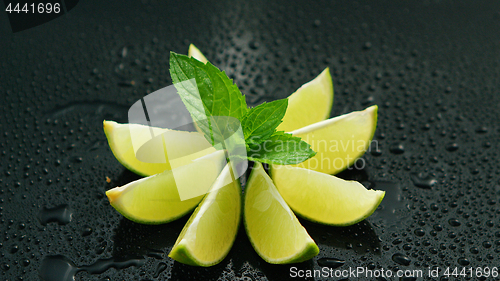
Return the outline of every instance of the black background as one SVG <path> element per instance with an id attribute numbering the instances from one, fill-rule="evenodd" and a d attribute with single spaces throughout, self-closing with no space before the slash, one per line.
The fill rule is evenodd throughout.
<path id="1" fill-rule="evenodd" d="M 335 94 L 332 116 L 379 104 L 379 118 L 376 136 L 380 148 L 365 155 L 366 168 L 342 173 L 341 177 L 357 179 L 374 188 L 387 190 L 387 196 L 373 216 L 354 226 L 342 228 L 328 227 L 301 221 L 320 248 L 320 254 L 312 260 L 295 266 L 301 269 L 319 269 L 318 259 L 327 257 L 346 261 L 339 269 L 360 266 L 376 269 L 423 269 L 426 277 L 428 267 L 491 267 L 500 265 L 500 179 L 499 151 L 500 65 L 500 1 L 278 1 L 144 1 L 83 1 L 63 16 L 40 26 L 13 34 L 6 13 L 0 13 L 0 170 L 0 245 L 2 278 L 6 280 L 38 280 L 41 274 L 50 280 L 65 280 L 61 271 L 81 269 L 75 280 L 217 280 L 285 280 L 289 276 L 290 265 L 268 265 L 253 250 L 242 228 L 228 257 L 218 265 L 210 268 L 196 268 L 174 262 L 166 256 L 187 218 L 166 225 L 150 226 L 135 224 L 123 218 L 110 206 L 104 194 L 106 190 L 139 178 L 117 163 L 108 147 L 102 128 L 102 119 L 126 122 L 127 107 L 148 93 L 171 84 L 168 69 L 169 52 L 186 53 L 189 43 L 194 43 L 215 64 L 233 77 L 251 105 L 287 96 L 329 66 L 332 72 Z M 67 211 L 68 224 L 42 223 L 48 213 L 43 209 L 57 207 Z M 439 280 L 473 280 L 477 278 L 451 277 Z"/>

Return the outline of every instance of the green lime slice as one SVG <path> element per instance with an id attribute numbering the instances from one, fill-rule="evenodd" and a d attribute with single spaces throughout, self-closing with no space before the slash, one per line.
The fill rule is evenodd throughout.
<path id="1" fill-rule="evenodd" d="M 246 231 L 251 243 L 258 254 L 267 262 L 277 264 L 295 263 L 310 259 L 319 253 L 319 249 L 304 227 L 300 223 L 292 211 L 285 202 L 269 177 L 259 162 L 255 162 L 245 190 L 244 209 L 244 219 Z"/>
<path id="2" fill-rule="evenodd" d="M 323 120 L 330 116 L 334 94 L 333 86 L 329 68 L 326 68 L 323 72 L 314 79 L 300 87 L 299 89 L 288 97 L 288 107 L 282 122 L 276 130 L 281 131 L 289 132 Z"/>
<path id="3" fill-rule="evenodd" d="M 281 166 L 280 169 L 273 169 L 271 173 L 274 182 L 280 193 L 293 211 L 300 216 L 312 221 L 324 224 L 339 226 L 345 226 L 354 224 L 363 220 L 371 215 L 377 208 L 384 198 L 385 192 L 377 190 L 367 190 L 361 183 L 354 181 L 347 181 L 334 176 L 306 169 L 288 166 Z"/>
<path id="4" fill-rule="evenodd" d="M 201 133 L 195 132 L 178 131 L 135 124 L 120 124 L 113 121 L 108 121 L 104 120 L 103 126 L 109 145 L 116 159 L 125 167 L 135 173 L 142 176 L 148 176 L 160 173 L 167 170 L 191 163 L 195 159 L 214 152 L 215 148 L 212 147 Z M 141 161 L 137 158 L 136 152 L 140 150 L 142 156 L 162 156 L 163 163 L 150 163 Z M 163 134 L 162 138 L 151 138 L 152 133 L 155 137 Z M 165 154 L 165 144 L 169 149 Z M 159 157 L 150 157 L 154 159 Z"/>
<path id="5" fill-rule="evenodd" d="M 137 180 L 123 186 L 114 188 L 107 191 L 106 194 L 112 206 L 125 217 L 135 222 L 149 224 L 159 224 L 168 222 L 183 216 L 195 208 L 209 190 L 223 168 L 225 163 L 225 156 L 223 151 L 216 151 L 216 152 L 198 159 L 189 164 L 148 177 Z"/>
<path id="6" fill-rule="evenodd" d="M 238 180 L 232 180 L 231 173 L 228 164 L 226 166 L 214 184 L 211 191 L 204 198 L 200 204 L 195 210 L 181 232 L 176 242 L 169 255 L 170 257 L 179 262 L 190 265 L 207 267 L 217 264 L 225 258 L 232 246 L 236 237 L 240 220 L 241 210 L 241 187 Z"/>
<path id="7" fill-rule="evenodd" d="M 362 111 L 353 112 L 313 124 L 291 132 L 289 132 L 295 136 L 299 137 L 304 141 L 310 144 L 312 148 L 317 154 L 313 157 L 295 166 L 329 174 L 335 174 L 345 169 L 353 164 L 357 159 L 363 155 L 370 145 L 376 129 L 377 119 L 377 111 L 378 107 L 374 105 Z M 274 169 L 279 167 L 273 166 Z"/>

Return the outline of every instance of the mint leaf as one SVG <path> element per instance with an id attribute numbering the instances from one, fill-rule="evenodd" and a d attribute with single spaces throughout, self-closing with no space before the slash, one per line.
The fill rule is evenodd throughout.
<path id="1" fill-rule="evenodd" d="M 170 72 L 174 85 L 178 91 L 181 98 L 194 120 L 210 142 L 215 145 L 219 143 L 222 137 L 221 132 L 224 128 L 219 127 L 214 134 L 212 116 L 226 116 L 233 117 L 240 120 L 246 113 L 248 109 L 245 100 L 239 89 L 227 75 L 209 62 L 206 65 L 193 58 L 171 52 L 170 55 Z"/>
<path id="2" fill-rule="evenodd" d="M 262 104 L 249 110 L 245 116 L 243 117 L 242 124 L 245 140 L 251 143 L 259 143 L 266 140 L 271 137 L 280 123 L 281 123 L 286 111 L 288 103 L 288 99 L 282 99 L 271 102 Z"/>
<path id="3" fill-rule="evenodd" d="M 299 138 L 281 131 L 275 133 L 268 139 L 260 143 L 248 143 L 248 154 L 247 156 L 249 160 L 262 162 L 270 164 L 290 165 L 300 163 L 312 157 L 316 154 L 311 148 L 309 144 L 303 141 Z"/>

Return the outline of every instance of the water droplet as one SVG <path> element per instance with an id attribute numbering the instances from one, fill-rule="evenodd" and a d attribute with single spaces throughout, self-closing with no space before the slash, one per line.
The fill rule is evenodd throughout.
<path id="1" fill-rule="evenodd" d="M 100 274 L 111 268 L 121 269 L 132 266 L 138 267 L 143 265 L 146 261 L 142 258 L 118 259 L 116 258 L 100 259 L 91 265 L 78 267 L 69 259 L 61 255 L 46 256 L 42 262 L 39 271 L 40 275 L 44 281 L 74 281 L 76 273 L 80 271 L 85 271 L 91 274 Z"/>
<path id="2" fill-rule="evenodd" d="M 71 221 L 73 214 L 73 212 L 71 208 L 67 204 L 63 204 L 52 208 L 43 208 L 43 209 L 39 214 L 39 219 L 42 225 L 45 225 L 50 222 L 56 222 L 61 225 L 67 224 Z"/>
<path id="3" fill-rule="evenodd" d="M 123 80 L 118 83 L 118 86 L 125 87 L 132 87 L 137 83 L 133 80 Z"/>
<path id="4" fill-rule="evenodd" d="M 401 154 L 405 152 L 405 149 L 403 144 L 401 143 L 395 143 L 397 144 L 393 144 L 390 148 L 391 149 L 389 149 L 391 153 L 396 154 Z"/>
<path id="5" fill-rule="evenodd" d="M 160 262 L 157 266 L 155 273 L 153 277 L 156 278 L 158 278 L 161 273 L 167 268 L 167 264 L 163 262 Z"/>
<path id="6" fill-rule="evenodd" d="M 75 275 L 79 270 L 70 260 L 63 256 L 59 255 L 45 257 L 42 262 L 39 270 L 39 274 L 41 278 L 45 281 L 75 281 Z"/>
<path id="7" fill-rule="evenodd" d="M 466 258 L 462 257 L 458 259 L 458 263 L 463 266 L 466 266 L 470 264 L 470 261 Z"/>
<path id="8" fill-rule="evenodd" d="M 455 219 L 451 219 L 448 221 L 450 225 L 456 227 L 456 226 L 460 226 L 461 224 L 459 220 Z"/>
<path id="9" fill-rule="evenodd" d="M 446 148 L 447 151 L 452 152 L 458 150 L 459 147 L 457 143 L 451 143 L 447 145 Z"/>
<path id="10" fill-rule="evenodd" d="M 318 265 L 322 266 L 323 267 L 328 267 L 333 269 L 342 266 L 345 262 L 346 261 L 334 258 L 322 258 L 318 260 Z"/>
<path id="11" fill-rule="evenodd" d="M 476 132 L 482 134 L 484 134 L 488 132 L 488 128 L 483 126 L 484 127 L 480 127 L 476 129 Z"/>
<path id="12" fill-rule="evenodd" d="M 85 226 L 82 231 L 82 236 L 86 236 L 90 235 L 93 231 L 93 229 L 89 226 Z"/>
<path id="13" fill-rule="evenodd" d="M 419 228 L 414 231 L 415 235 L 419 236 L 420 237 L 425 235 L 425 231 L 423 229 Z"/>
<path id="14" fill-rule="evenodd" d="M 433 177 L 429 176 L 429 175 L 424 177 L 422 174 L 417 174 L 415 173 L 411 175 L 411 179 L 415 186 L 420 188 L 431 189 L 437 182 L 437 180 Z"/>
<path id="15" fill-rule="evenodd" d="M 392 256 L 392 260 L 397 263 L 401 265 L 407 266 L 410 265 L 411 261 L 408 257 L 400 253 L 397 253 Z"/>

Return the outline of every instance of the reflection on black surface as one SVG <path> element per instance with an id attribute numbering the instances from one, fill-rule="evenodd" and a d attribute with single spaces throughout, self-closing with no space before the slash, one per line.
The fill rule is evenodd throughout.
<path id="1" fill-rule="evenodd" d="M 185 216 L 185 217 L 166 224 L 156 225 L 148 225 L 135 223 L 123 217 L 115 231 L 114 240 L 113 256 L 117 257 L 130 256 L 141 256 L 145 255 L 157 258 L 166 258 L 170 249 L 174 244 L 178 236 L 189 216 Z"/>
<path id="2" fill-rule="evenodd" d="M 112 188 L 125 185 L 133 181 L 144 178 L 124 168 L 122 169 L 124 169 L 122 173 L 120 174 L 116 180 L 114 180 L 110 183 L 110 187 L 112 187 Z"/>
<path id="3" fill-rule="evenodd" d="M 335 175 L 336 176 L 341 178 L 345 180 L 354 180 L 360 182 L 365 182 L 369 180 L 369 175 L 365 165 L 357 165 L 357 164 Z M 363 167 L 362 169 L 358 169 L 355 167 Z M 361 159 L 357 161 L 364 161 L 364 159 Z"/>
<path id="4" fill-rule="evenodd" d="M 368 252 L 373 252 L 379 255 L 380 253 L 381 242 L 369 221 L 365 220 L 354 225 L 345 227 L 335 227 L 313 223 L 299 218 L 300 222 L 307 230 L 310 235 L 318 245 L 324 245 L 331 247 L 345 249 L 352 249 L 360 254 Z"/>

